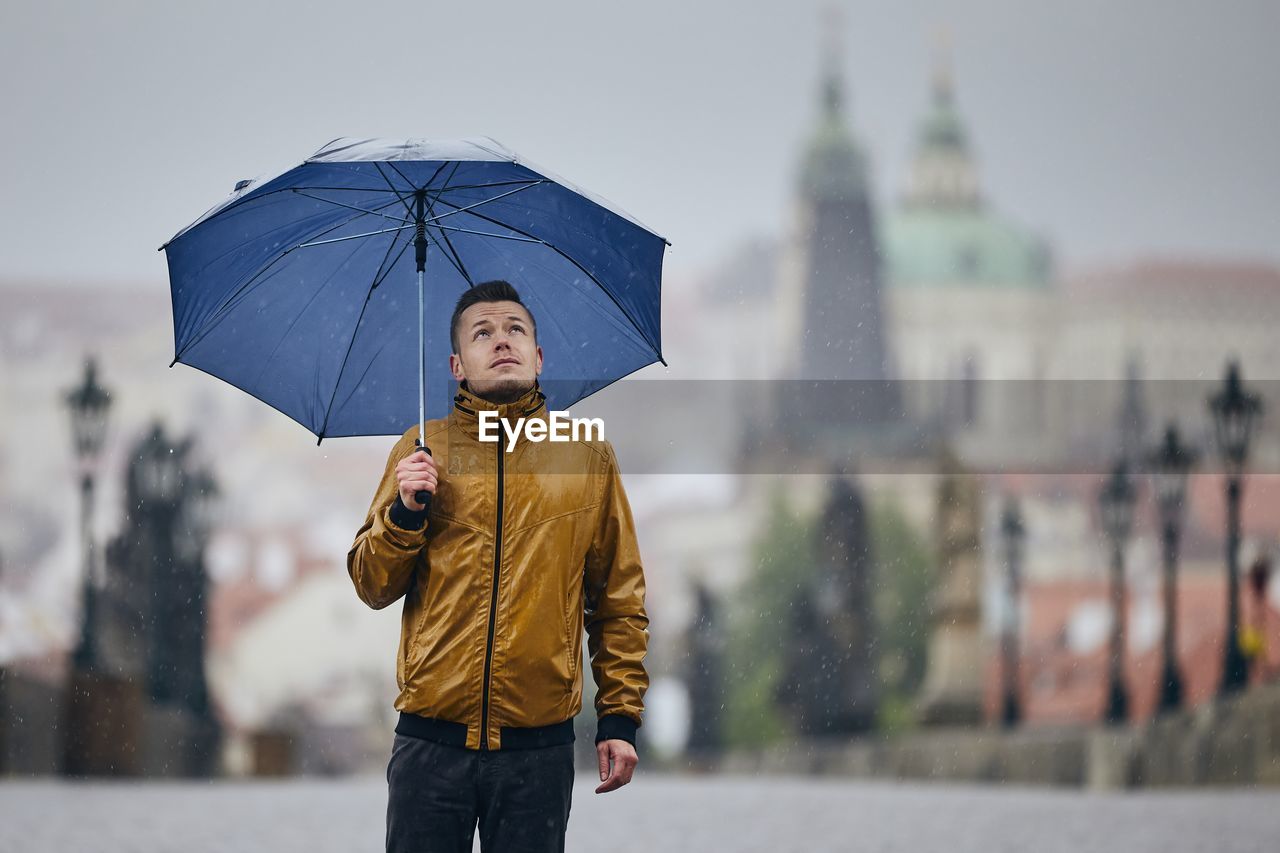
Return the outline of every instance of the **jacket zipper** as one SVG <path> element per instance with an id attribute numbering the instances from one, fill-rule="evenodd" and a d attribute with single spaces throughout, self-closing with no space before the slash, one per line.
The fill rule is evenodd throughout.
<path id="1" fill-rule="evenodd" d="M 501 558 L 503 511 L 503 466 L 504 452 L 501 440 L 497 444 L 497 487 L 495 549 L 491 599 L 489 615 L 482 703 L 482 718 L 480 738 L 480 749 L 488 750 L 488 723 L 490 692 L 491 666 L 496 620 Z"/>

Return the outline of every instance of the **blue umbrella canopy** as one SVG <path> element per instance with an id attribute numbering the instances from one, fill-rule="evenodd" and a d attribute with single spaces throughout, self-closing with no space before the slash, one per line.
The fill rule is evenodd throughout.
<path id="1" fill-rule="evenodd" d="M 534 316 L 545 365 L 541 379 L 551 409 L 563 409 L 610 383 L 662 358 L 660 327 L 661 266 L 667 241 L 613 205 L 529 163 L 491 138 L 445 140 L 336 139 L 298 166 L 261 180 L 241 181 L 231 195 L 165 243 L 174 316 L 175 360 L 221 378 L 291 417 L 322 440 L 326 437 L 399 434 L 422 419 L 420 397 L 425 383 L 425 418 L 443 417 L 450 407 L 449 322 L 457 297 L 469 286 L 497 278 L 511 281 Z"/>

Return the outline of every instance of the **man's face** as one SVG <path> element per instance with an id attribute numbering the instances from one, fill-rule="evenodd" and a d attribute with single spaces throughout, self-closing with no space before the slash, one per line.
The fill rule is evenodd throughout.
<path id="1" fill-rule="evenodd" d="M 523 306 L 511 301 L 477 303 L 465 309 L 460 318 L 458 333 L 459 352 L 450 355 L 450 368 L 455 379 L 461 381 L 465 379 L 470 390 L 483 398 L 499 403 L 514 400 L 532 387 L 542 368 L 542 349 L 535 344 L 530 316 Z"/>

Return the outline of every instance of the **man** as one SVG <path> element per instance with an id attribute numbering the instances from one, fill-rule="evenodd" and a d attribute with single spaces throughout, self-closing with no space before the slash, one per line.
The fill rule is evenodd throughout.
<path id="1" fill-rule="evenodd" d="M 470 851 L 477 821 L 484 851 L 563 850 L 573 783 L 573 720 L 582 705 L 581 640 L 585 627 L 596 685 L 597 745 L 602 794 L 628 784 L 636 765 L 635 738 L 649 681 L 643 664 L 648 638 L 644 580 L 630 511 L 612 447 L 607 441 L 537 442 L 521 439 L 508 451 L 506 431 L 497 442 L 480 441 L 480 412 L 495 411 L 502 418 L 548 419 L 545 398 L 537 381 L 544 360 L 533 317 L 509 282 L 476 284 L 459 298 L 451 322 L 451 371 L 460 389 L 449 417 L 426 422 L 427 452 L 415 448 L 419 426 L 410 427 L 393 447 L 369 512 L 347 556 L 348 570 L 360 599 L 376 610 L 405 597 L 397 669 L 399 719 L 388 769 L 387 851 Z M 432 494 L 427 508 L 415 499 L 422 490 Z"/>

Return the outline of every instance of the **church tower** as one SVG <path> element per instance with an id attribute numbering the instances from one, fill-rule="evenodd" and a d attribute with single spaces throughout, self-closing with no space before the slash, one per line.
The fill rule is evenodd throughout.
<path id="1" fill-rule="evenodd" d="M 904 209 L 916 208 L 933 210 L 978 211 L 982 205 L 976 168 L 962 120 L 956 107 L 947 41 L 945 35 L 940 39 L 939 58 L 934 69 L 930 110 L 921 125 L 916 149 L 901 204 Z"/>
<path id="2" fill-rule="evenodd" d="M 867 157 L 846 126 L 846 107 L 838 19 L 830 13 L 825 26 L 824 65 L 819 120 L 800 163 L 794 242 L 796 257 L 794 302 L 789 340 L 794 341 L 789 374 L 792 378 L 882 381 L 891 378 L 883 319 L 881 266 Z"/>

